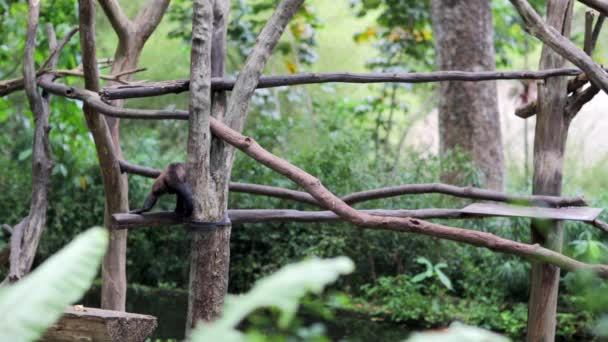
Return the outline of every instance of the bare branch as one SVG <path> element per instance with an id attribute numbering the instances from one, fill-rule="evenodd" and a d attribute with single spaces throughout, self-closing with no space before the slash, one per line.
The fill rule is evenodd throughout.
<path id="1" fill-rule="evenodd" d="M 608 278 L 608 266 L 587 264 L 574 260 L 559 253 L 543 247 L 516 242 L 487 233 L 446 226 L 411 218 L 382 217 L 374 216 L 355 210 L 334 195 L 321 184 L 319 180 L 297 167 L 265 150 L 250 137 L 246 137 L 228 127 L 222 123 L 212 118 L 211 123 L 211 132 L 259 162 L 290 179 L 305 189 L 321 203 L 346 221 L 359 226 L 374 229 L 382 229 L 426 235 L 456 241 L 490 249 L 494 251 L 518 255 L 530 260 L 540 261 L 551 264 L 570 271 L 585 269 L 595 272 L 601 277 Z"/>
<path id="2" fill-rule="evenodd" d="M 120 5 L 117 0 L 99 0 L 99 4 L 100 4 L 106 16 L 110 22 L 115 32 L 121 41 L 127 40 L 130 33 L 130 28 L 132 24 L 128 17 L 124 13 Z"/>
<path id="3" fill-rule="evenodd" d="M 594 17 L 595 15 L 593 11 L 587 11 L 585 14 L 585 32 L 584 39 L 583 50 L 586 54 L 591 56 L 592 52 L 592 43 L 593 27 Z"/>
<path id="4" fill-rule="evenodd" d="M 269 57 L 280 38 L 285 28 L 291 19 L 297 12 L 304 0 L 282 0 L 258 36 L 257 41 L 238 76 L 231 94 L 229 101 L 226 117 L 224 121 L 228 126 L 237 131 L 241 131 L 243 127 L 247 113 L 250 99 L 258 85 L 259 79 Z"/>
<path id="5" fill-rule="evenodd" d="M 55 42 L 54 46 L 51 50 L 51 52 L 43 64 L 40 68 L 42 71 L 51 65 L 56 65 L 57 63 L 58 57 L 60 53 L 67 44 L 78 30 L 78 26 L 72 28 L 64 35 L 62 39 L 58 44 Z M 54 31 L 52 36 L 50 33 L 48 37 L 54 36 Z"/>
<path id="6" fill-rule="evenodd" d="M 535 195 L 534 196 L 510 195 L 497 191 L 471 187 L 460 187 L 452 185 L 439 183 L 432 183 L 428 184 L 412 184 L 396 186 L 358 192 L 342 197 L 344 203 L 353 204 L 371 200 L 404 195 L 437 193 L 472 199 L 514 203 L 525 205 L 532 205 L 558 207 L 575 206 L 586 206 L 587 204 L 585 200 L 582 196 L 571 198 Z"/>
<path id="7" fill-rule="evenodd" d="M 594 9 L 599 12 L 604 16 L 608 16 L 608 1 L 604 0 L 579 0 L 579 2 L 583 3 L 589 7 Z"/>
<path id="8" fill-rule="evenodd" d="M 56 61 L 57 57 L 62 50 L 69 41 L 78 30 L 78 28 L 74 27 L 65 35 L 61 41 L 51 52 L 37 73 L 37 76 L 40 76 L 44 74 L 51 61 Z M 24 82 L 23 77 L 8 80 L 0 81 L 0 96 L 5 96 L 10 94 L 10 93 L 24 89 Z"/>
<path id="9" fill-rule="evenodd" d="M 161 21 L 164 14 L 171 0 L 149 0 L 140 11 L 134 20 L 134 23 L 140 39 L 142 39 L 141 45 L 145 43 Z"/>
<path id="10" fill-rule="evenodd" d="M 131 75 L 136 73 L 141 72 L 146 70 L 146 68 L 135 68 L 118 73 L 114 75 L 99 75 L 99 78 L 104 80 L 109 81 L 115 82 L 123 84 L 131 84 L 134 82 L 130 82 L 123 79 L 124 76 Z M 75 69 L 67 70 L 61 69 L 49 70 L 44 73 L 52 74 L 58 77 L 75 76 L 84 77 L 83 71 L 77 68 Z"/>
<path id="11" fill-rule="evenodd" d="M 529 32 L 546 44 L 563 57 L 577 66 L 587 74 L 593 84 L 608 93 L 608 74 L 588 56 L 568 39 L 561 35 L 561 33 L 545 23 L 531 5 L 525 0 L 510 0 L 517 10 L 523 19 Z"/>
<path id="12" fill-rule="evenodd" d="M 305 73 L 286 75 L 261 76 L 255 89 L 287 86 L 326 83 L 354 83 L 358 84 L 377 83 L 426 83 L 431 82 L 454 81 L 472 82 L 490 80 L 514 80 L 529 79 L 542 80 L 554 77 L 569 76 L 578 76 L 583 73 L 578 69 L 567 68 L 551 69 L 539 71 L 443 71 L 414 73 L 350 73 L 346 72 L 328 73 Z M 101 92 L 102 98 L 109 100 L 154 96 L 189 91 L 189 80 L 170 80 L 172 81 L 151 82 L 134 85 L 105 87 Z M 212 90 L 233 90 L 236 81 L 228 78 L 212 78 Z"/>
<path id="13" fill-rule="evenodd" d="M 591 44 L 591 50 L 589 54 L 591 56 L 593 53 L 597 45 L 597 41 L 598 41 L 601 30 L 606 17 L 604 15 L 600 15 L 596 23 L 592 33 Z"/>
<path id="14" fill-rule="evenodd" d="M 593 265 L 582 263 L 561 254 L 539 246 L 515 242 L 486 233 L 441 225 L 410 218 L 379 217 L 360 212 L 352 208 L 329 192 L 318 180 L 302 170 L 275 156 L 265 150 L 251 139 L 240 134 L 215 119 L 211 117 L 210 126 L 213 134 L 241 150 L 254 159 L 289 178 L 308 191 L 319 203 L 330 209 L 345 221 L 371 229 L 380 229 L 421 234 L 456 241 L 490 249 L 499 252 L 518 255 L 528 259 L 549 263 L 568 270 L 587 269 L 597 273 L 603 277 L 608 277 L 608 267 L 603 265 Z M 70 86 L 49 83 L 40 84 L 45 90 L 60 94 L 67 94 L 72 98 L 79 98 L 74 95 L 83 93 Z M 101 112 L 110 112 L 114 115 L 123 115 L 92 95 L 80 98 Z M 162 111 L 150 111 L 127 109 L 123 109 L 128 117 L 150 115 L 167 115 Z M 188 114 L 182 111 L 183 119 L 187 118 Z"/>
<path id="15" fill-rule="evenodd" d="M 591 33 L 589 30 L 589 15 L 586 15 L 585 50 L 591 56 L 597 45 L 597 43 L 602 26 L 605 20 L 605 16 L 600 15 Z M 571 96 L 568 101 L 569 103 L 569 108 L 567 108 L 567 112 L 572 119 L 584 105 L 589 101 L 600 91 L 590 90 Z M 516 109 L 515 115 L 525 119 L 535 115 L 538 110 L 538 103 L 536 100 Z M 568 93 L 575 93 L 585 85 L 589 80 L 585 74 L 578 74 L 575 78 L 568 81 Z"/>
<path id="16" fill-rule="evenodd" d="M 412 184 L 397 186 L 393 186 L 371 190 L 356 192 L 342 197 L 343 201 L 351 205 L 367 201 L 406 195 L 437 193 L 472 199 L 514 203 L 522 205 L 532 205 L 553 207 L 584 206 L 588 205 L 583 196 L 573 197 L 563 197 L 536 195 L 529 196 L 519 195 L 511 195 L 496 191 L 471 187 L 461 187 L 439 183 L 429 183 L 425 184 Z M 255 194 L 292 200 L 317 206 L 322 205 L 306 192 L 264 185 L 230 182 L 229 191 Z M 120 160 L 121 171 L 155 179 L 162 171 L 155 169 L 136 165 Z"/>

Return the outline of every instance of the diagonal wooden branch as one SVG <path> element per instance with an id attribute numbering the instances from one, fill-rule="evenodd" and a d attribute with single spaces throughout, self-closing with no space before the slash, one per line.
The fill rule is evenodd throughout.
<path id="1" fill-rule="evenodd" d="M 148 0 L 139 12 L 133 22 L 136 27 L 136 31 L 140 34 L 140 38 L 145 42 L 154 31 L 160 22 L 171 0 Z"/>
<path id="2" fill-rule="evenodd" d="M 456 241 L 490 249 L 494 251 L 518 255 L 530 260 L 540 261 L 551 264 L 567 270 L 574 271 L 583 269 L 593 271 L 603 278 L 608 278 L 608 266 L 583 263 L 543 247 L 516 242 L 487 233 L 446 226 L 411 218 L 382 217 L 374 216 L 355 210 L 325 188 L 318 179 L 286 161 L 270 153 L 249 137 L 244 136 L 216 120 L 211 119 L 211 132 L 257 161 L 290 179 L 305 189 L 321 203 L 346 221 L 359 226 L 374 229 L 381 229 L 420 234 Z"/>
<path id="3" fill-rule="evenodd" d="M 305 189 L 320 203 L 330 209 L 345 221 L 371 229 L 379 229 L 420 234 L 469 244 L 490 249 L 497 252 L 519 255 L 527 259 L 541 261 L 555 265 L 564 269 L 573 271 L 584 269 L 592 271 L 604 278 L 608 277 L 608 266 L 587 264 L 583 263 L 537 245 L 530 245 L 509 240 L 487 233 L 446 226 L 409 218 L 375 217 L 353 209 L 322 186 L 318 179 L 313 177 L 302 170 L 275 156 L 265 150 L 251 139 L 240 134 L 212 117 L 210 123 L 212 133 L 231 144 L 259 162 L 284 175 Z M 129 117 L 146 115 L 151 114 L 155 115 L 157 111 L 150 111 L 127 109 L 113 109 L 98 98 L 85 93 L 75 88 L 51 82 L 41 82 L 40 86 L 48 91 L 61 95 L 82 100 L 102 113 L 110 112 L 114 115 L 123 115 L 118 112 L 123 110 Z M 182 113 L 186 119 L 188 113 Z"/>
<path id="4" fill-rule="evenodd" d="M 99 3 L 103 10 L 106 16 L 110 22 L 115 32 L 120 40 L 127 40 L 131 30 L 132 24 L 128 17 L 124 13 L 120 5 L 117 0 L 99 0 Z"/>
<path id="5" fill-rule="evenodd" d="M 591 85 L 592 89 L 589 89 L 581 93 L 577 93 L 589 80 L 585 74 L 581 74 L 568 81 L 567 92 L 568 94 L 573 93 L 568 100 L 569 104 L 567 110 L 571 119 L 579 112 L 583 105 L 590 101 L 599 91 L 596 86 Z M 589 25 L 586 25 L 585 37 L 585 52 L 591 56 L 597 45 L 597 43 L 601 29 L 605 20 L 605 16 L 601 14 L 592 30 L 589 29 Z M 538 110 L 538 101 L 536 100 L 516 109 L 515 115 L 525 119 L 535 115 Z M 589 22 L 589 16 L 586 12 L 586 24 Z"/>
<path id="6" fill-rule="evenodd" d="M 559 32 L 550 26 L 546 24 L 530 4 L 525 0 L 510 0 L 522 17 L 529 32 L 546 44 L 563 57 L 571 62 L 585 72 L 592 83 L 604 91 L 608 93 L 608 74 L 586 54 Z"/>

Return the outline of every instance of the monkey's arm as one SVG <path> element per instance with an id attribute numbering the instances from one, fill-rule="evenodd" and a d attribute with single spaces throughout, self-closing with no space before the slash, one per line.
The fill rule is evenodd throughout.
<path id="1" fill-rule="evenodd" d="M 135 214 L 140 214 L 144 212 L 146 212 L 152 209 L 156 203 L 158 198 L 158 197 L 154 192 L 150 192 L 145 201 L 144 204 L 143 208 L 130 211 L 130 213 Z"/>
<path id="2" fill-rule="evenodd" d="M 183 212 L 184 216 L 188 217 L 191 216 L 193 209 L 193 205 L 192 192 L 188 183 L 184 182 L 180 182 L 173 187 L 177 195 L 178 199 L 177 203 L 176 212 L 179 211 Z"/>

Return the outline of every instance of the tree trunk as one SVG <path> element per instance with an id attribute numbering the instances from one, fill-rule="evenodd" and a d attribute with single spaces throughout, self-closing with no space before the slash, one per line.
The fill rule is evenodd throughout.
<path id="1" fill-rule="evenodd" d="M 469 154 L 482 176 L 482 181 L 488 188 L 502 190 L 504 167 L 499 114 L 498 110 L 496 84 L 494 80 L 483 82 L 441 82 L 439 93 L 439 119 L 440 153 L 443 156 L 456 149 Z M 431 0 L 431 17 L 435 39 L 436 57 L 437 68 L 441 70 L 461 70 L 478 71 L 495 69 L 495 58 L 493 42 L 493 29 L 490 2 L 486 0 Z M 455 172 L 450 173 L 446 172 L 441 177 L 446 183 L 463 183 L 462 176 Z"/>
<path id="2" fill-rule="evenodd" d="M 147 0 L 134 20 L 129 20 L 124 14 L 118 3 L 111 1 L 105 1 L 99 0 L 100 4 L 113 27 L 119 39 L 112 66 L 112 74 L 118 74 L 136 68 L 142 50 L 147 40 L 159 24 L 169 4 L 169 0 Z M 102 283 L 101 308 L 120 311 L 125 311 L 127 279 L 126 281 L 126 270 L 127 231 L 113 230 L 110 233 L 110 242 L 102 266 Z M 111 214 L 129 211 L 127 174 L 118 173 L 116 185 L 108 192 L 106 188 L 106 205 L 104 223 L 108 228 L 111 222 Z M 119 119 L 110 117 L 104 117 L 111 136 L 115 159 L 123 160 L 122 150 L 120 144 Z M 123 107 L 124 100 L 114 100 L 111 104 L 117 107 Z M 127 82 L 131 78 L 130 74 L 123 77 Z M 108 86 L 114 85 L 116 82 L 108 82 Z"/>
<path id="3" fill-rule="evenodd" d="M 538 96 L 539 109 L 536 118 L 536 127 L 534 145 L 534 161 L 533 194 L 554 195 L 560 195 L 562 188 L 562 176 L 564 152 L 569 124 L 566 113 L 567 77 L 547 79 L 544 83 L 539 83 Z M 560 271 L 558 267 L 533 261 L 531 272 L 531 281 L 527 341 L 554 341 L 555 337 L 557 300 Z M 563 240 L 563 221 L 532 221 L 531 230 L 533 243 L 538 243 L 547 248 L 561 252 Z M 573 0 L 549 0 L 547 4 L 547 23 L 552 26 L 566 37 L 570 36 L 570 28 L 572 17 Z M 545 44 L 542 51 L 540 69 L 547 69 L 565 67 L 566 61 Z"/>
<path id="4" fill-rule="evenodd" d="M 188 179 L 193 188 L 194 200 L 194 210 L 191 221 L 214 222 L 222 221 L 227 212 L 227 194 L 223 185 L 228 183 L 230 175 L 213 168 L 212 144 L 216 143 L 209 130 L 209 121 L 211 114 L 221 120 L 226 110 L 226 96 L 224 91 L 211 92 L 211 77 L 224 77 L 226 50 L 227 27 L 230 5 L 230 0 L 201 0 L 194 3 L 191 67 L 191 90 L 188 150 Z M 192 233 L 188 310 L 186 330 L 187 335 L 199 320 L 208 322 L 217 318 L 221 312 L 228 286 L 230 255 L 230 241 L 231 225 L 226 224 L 207 231 L 194 229 Z"/>
<path id="5" fill-rule="evenodd" d="M 50 179 L 54 163 L 49 134 L 50 94 L 46 93 L 40 95 L 36 82 L 36 70 L 34 58 L 36 43 L 36 33 L 38 27 L 40 4 L 34 1 L 28 1 L 28 12 L 27 35 L 23 61 L 24 86 L 29 105 L 34 117 L 34 140 L 32 146 L 32 186 L 30 208 L 28 216 L 14 226 L 10 242 L 10 267 L 8 275 L 1 285 L 5 285 L 10 282 L 17 281 L 28 273 L 32 266 L 38 245 L 46 224 Z M 54 29 L 50 26 L 46 28 L 49 35 L 50 51 L 56 48 L 57 44 Z M 56 67 L 58 57 L 52 57 L 49 64 L 51 68 Z M 41 76 L 48 79 L 49 75 Z"/>
<path id="6" fill-rule="evenodd" d="M 127 282 L 126 277 L 126 256 L 128 232 L 120 230 L 111 230 L 108 251 L 103 258 L 102 270 L 101 308 L 108 310 L 125 311 Z M 135 34 L 128 36 L 127 41 L 119 44 L 115 54 L 112 66 L 112 74 L 116 74 L 136 67 L 143 45 L 138 43 Z M 105 116 L 105 120 L 111 135 L 115 154 L 118 159 L 123 159 L 119 136 L 119 119 Z M 129 208 L 128 199 L 128 182 L 126 174 L 120 174 L 121 180 L 115 190 L 119 203 L 119 212 L 128 212 Z M 104 221 L 104 226 L 109 227 L 111 220 L 111 214 L 118 212 L 111 210 L 106 206 Z M 110 103 L 118 108 L 123 106 L 124 100 L 115 100 Z M 113 85 L 114 82 L 108 82 L 108 86 Z"/>

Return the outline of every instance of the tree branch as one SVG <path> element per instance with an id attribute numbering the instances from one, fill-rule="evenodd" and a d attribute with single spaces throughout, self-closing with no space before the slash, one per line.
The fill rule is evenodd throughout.
<path id="1" fill-rule="evenodd" d="M 474 231 L 432 223 L 412 218 L 382 217 L 370 215 L 354 209 L 338 198 L 323 186 L 319 180 L 297 167 L 267 151 L 249 137 L 244 136 L 212 118 L 211 123 L 211 132 L 257 161 L 290 179 L 305 189 L 321 203 L 346 221 L 359 226 L 371 229 L 379 229 L 421 234 L 469 244 L 480 247 L 484 247 L 497 252 L 519 255 L 527 259 L 548 263 L 570 271 L 586 269 L 594 272 L 604 278 L 608 278 L 608 266 L 588 264 L 583 263 L 538 245 L 530 245 L 509 240 L 484 232 Z"/>
<path id="2" fill-rule="evenodd" d="M 46 72 L 46 68 L 51 64 L 51 61 L 55 61 L 55 65 L 58 56 L 65 46 L 73 36 L 78 30 L 78 27 L 74 27 L 63 37 L 59 44 L 56 44 L 55 48 L 51 49 L 51 52 L 37 73 L 37 76 L 41 76 Z M 13 92 L 18 91 L 24 89 L 24 81 L 23 76 L 19 78 L 11 79 L 10 80 L 0 81 L 0 97 L 8 95 Z"/>
<path id="3" fill-rule="evenodd" d="M 127 40 L 130 33 L 130 28 L 132 24 L 128 17 L 124 13 L 117 0 L 99 0 L 99 4 L 100 4 L 106 16 L 110 22 L 115 32 L 121 41 Z"/>
<path id="4" fill-rule="evenodd" d="M 350 73 L 346 72 L 326 73 L 305 73 L 286 75 L 261 76 L 255 89 L 287 86 L 326 83 L 354 83 L 358 84 L 377 83 L 426 83 L 431 82 L 454 81 L 472 82 L 490 80 L 514 80 L 527 79 L 542 80 L 554 77 L 569 76 L 578 76 L 582 74 L 581 70 L 572 68 L 563 68 L 538 71 L 447 71 L 400 73 Z M 104 100 L 109 100 L 155 96 L 167 94 L 184 92 L 189 90 L 189 80 L 172 80 L 157 82 L 149 82 L 133 85 L 105 87 L 100 94 Z M 212 78 L 212 90 L 233 90 L 236 80 L 228 78 Z"/>
<path id="5" fill-rule="evenodd" d="M 608 93 L 608 74 L 588 56 L 568 39 L 563 36 L 553 28 L 547 25 L 536 12 L 532 6 L 525 0 L 510 0 L 517 10 L 523 19 L 529 32 L 546 44 L 563 57 L 577 66 L 586 73 L 592 83 L 604 91 Z"/>
<path id="6" fill-rule="evenodd" d="M 134 22 L 136 29 L 142 40 L 142 45 L 151 35 L 161 21 L 170 2 L 170 0 L 149 0 L 139 12 L 134 20 Z"/>
<path id="7" fill-rule="evenodd" d="M 319 203 L 330 209 L 345 221 L 371 229 L 380 229 L 421 234 L 469 244 L 490 249 L 497 252 L 518 255 L 530 260 L 546 262 L 571 271 L 586 269 L 597 273 L 604 278 L 608 277 L 608 267 L 604 265 L 596 265 L 586 264 L 567 257 L 561 254 L 536 245 L 525 244 L 498 237 L 492 234 L 441 225 L 410 218 L 378 217 L 357 211 L 329 192 L 318 180 L 302 170 L 275 156 L 265 150 L 251 139 L 240 134 L 215 119 L 211 118 L 210 127 L 213 134 L 234 146 L 261 163 L 284 175 L 308 191 Z M 101 112 L 109 112 L 113 115 L 123 115 L 100 100 L 88 95 L 83 98 L 76 97 L 83 93 L 72 87 L 51 82 L 39 84 L 48 91 L 53 91 L 58 94 L 67 94 L 68 97 L 81 99 Z M 165 115 L 170 114 L 162 111 L 153 111 L 122 109 L 127 117 L 154 115 Z M 186 119 L 188 114 L 180 110 L 179 115 L 183 115 L 182 119 Z M 172 115 L 177 115 L 173 110 Z"/>
<path id="8" fill-rule="evenodd" d="M 405 195 L 439 193 L 464 198 L 501 202 L 514 203 L 522 205 L 531 205 L 555 207 L 582 206 L 588 205 L 583 196 L 569 198 L 565 197 L 534 195 L 530 196 L 518 195 L 511 195 L 496 191 L 471 187 L 461 187 L 439 183 L 428 183 L 426 184 L 412 184 L 388 187 L 352 193 L 341 198 L 345 202 L 352 205 L 361 202 Z M 268 196 L 291 200 L 320 207 L 322 205 L 309 194 L 305 192 L 265 185 L 230 182 L 230 191 Z M 122 160 L 120 162 L 122 172 L 125 172 L 151 178 L 159 177 L 161 170 L 135 165 Z"/>
<path id="9" fill-rule="evenodd" d="M 579 112 L 583 105 L 590 101 L 599 91 L 596 87 L 592 85 L 593 90 L 587 90 L 581 93 L 576 93 L 580 89 L 589 81 L 585 74 L 581 74 L 568 81 L 567 94 L 574 93 L 568 100 L 569 104 L 566 112 L 571 119 Z M 589 28 L 589 11 L 586 15 L 585 46 L 585 52 L 591 56 L 596 47 L 600 32 L 605 19 L 605 15 L 600 15 L 592 31 Z M 535 115 L 538 110 L 538 101 L 536 100 L 516 109 L 515 115 L 525 119 Z"/>
<path id="10" fill-rule="evenodd" d="M 582 3 L 589 7 L 594 9 L 599 12 L 604 16 L 608 16 L 608 2 L 604 0 L 580 0 L 578 1 Z"/>

